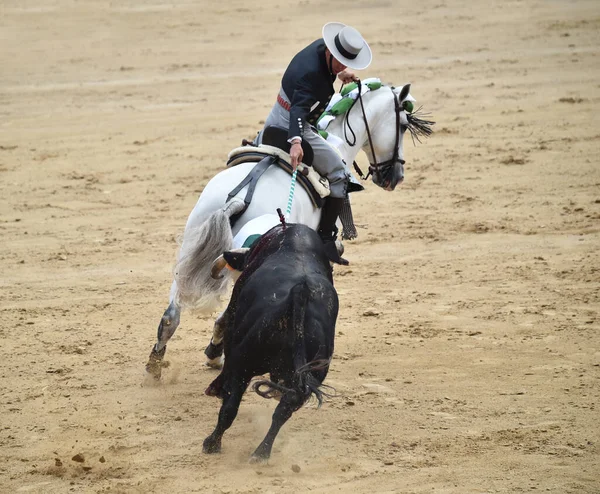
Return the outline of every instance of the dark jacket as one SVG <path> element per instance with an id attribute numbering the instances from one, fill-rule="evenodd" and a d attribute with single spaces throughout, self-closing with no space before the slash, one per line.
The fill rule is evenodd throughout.
<path id="1" fill-rule="evenodd" d="M 329 102 L 335 91 L 333 85 L 336 76 L 330 73 L 325 54 L 325 44 L 323 39 L 318 39 L 299 52 L 292 60 L 286 70 L 282 79 L 282 87 L 286 95 L 291 98 L 290 123 L 288 138 L 303 135 L 303 130 L 307 123 L 314 124 Z"/>

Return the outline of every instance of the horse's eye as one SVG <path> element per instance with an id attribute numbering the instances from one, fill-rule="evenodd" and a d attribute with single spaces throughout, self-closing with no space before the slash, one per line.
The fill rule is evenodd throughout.
<path id="1" fill-rule="evenodd" d="M 412 102 L 407 100 L 402 103 L 402 105 L 403 109 L 408 113 L 412 113 L 414 106 Z"/>

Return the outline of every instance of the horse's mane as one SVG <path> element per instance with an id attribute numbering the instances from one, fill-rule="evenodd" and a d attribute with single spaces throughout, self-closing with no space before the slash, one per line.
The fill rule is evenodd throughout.
<path id="1" fill-rule="evenodd" d="M 414 144 L 421 142 L 421 138 L 428 138 L 433 132 L 432 126 L 436 123 L 430 119 L 430 113 L 424 112 L 422 105 L 414 111 L 412 103 L 416 101 L 409 92 L 401 103 L 405 111 L 407 122 L 407 129 L 410 133 Z M 353 93 L 357 93 L 357 83 L 352 83 L 343 87 L 340 92 L 344 98 L 331 107 L 329 112 L 325 111 L 321 118 L 329 116 L 334 118 L 329 122 L 334 123 L 332 130 L 339 130 L 332 134 L 341 139 L 343 136 L 338 135 L 345 125 L 343 121 L 348 119 L 348 114 L 356 104 L 360 104 L 357 99 L 350 103 L 344 101 Z M 365 79 L 363 87 L 368 89 L 361 94 L 363 98 L 371 99 L 371 93 L 375 97 L 379 94 L 384 94 L 383 88 L 387 88 L 393 91 L 397 95 L 398 88 L 390 84 L 382 84 L 379 79 L 375 78 Z M 341 108 L 341 111 L 336 113 L 336 107 Z"/>

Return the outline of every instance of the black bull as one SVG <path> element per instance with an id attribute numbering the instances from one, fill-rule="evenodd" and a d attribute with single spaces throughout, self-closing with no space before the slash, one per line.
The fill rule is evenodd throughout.
<path id="1" fill-rule="evenodd" d="M 270 429 L 252 456 L 253 462 L 269 459 L 274 440 L 283 424 L 314 394 L 320 406 L 323 396 L 320 387 L 327 374 L 333 352 L 335 327 L 338 311 L 338 297 L 333 285 L 332 269 L 318 233 L 303 225 L 291 224 L 284 227 L 279 225 L 270 230 L 245 254 L 225 253 L 224 257 L 232 267 L 244 270 L 234 287 L 230 302 L 223 316 L 225 361 L 221 373 L 206 390 L 206 394 L 217 396 L 223 399 L 215 431 L 204 440 L 203 449 L 206 453 L 220 452 L 223 435 L 235 419 L 243 394 L 254 376 L 270 373 L 270 380 L 258 381 L 253 389 L 264 398 L 279 394 L 281 398 L 274 412 Z"/>

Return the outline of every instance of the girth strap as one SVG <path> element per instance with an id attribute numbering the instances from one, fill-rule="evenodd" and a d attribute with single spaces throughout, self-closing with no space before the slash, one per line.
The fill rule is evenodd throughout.
<path id="1" fill-rule="evenodd" d="M 240 192 L 244 187 L 248 186 L 248 188 L 244 200 L 245 206 L 240 212 L 231 216 L 230 221 L 231 226 L 233 227 L 237 221 L 244 213 L 247 209 L 251 201 L 257 184 L 259 179 L 270 166 L 276 162 L 278 158 L 273 156 L 267 156 L 260 161 L 259 161 L 242 181 L 239 185 L 234 188 L 228 195 L 227 203 Z"/>
<path id="2" fill-rule="evenodd" d="M 248 162 L 259 162 L 266 156 L 272 156 L 278 158 L 272 163 L 285 171 L 291 176 L 293 172 L 289 160 L 289 155 L 278 149 L 267 146 L 262 146 L 259 148 L 252 148 L 247 151 L 242 148 L 235 149 L 230 154 L 227 164 L 228 167 Z M 314 177 L 319 174 L 310 167 L 303 167 L 302 172 L 297 174 L 298 183 L 302 186 L 309 196 L 312 204 L 316 208 L 321 208 L 325 197 L 329 194 L 329 184 L 320 181 L 320 186 L 317 190 L 317 184 L 313 183 L 316 181 Z M 309 175 L 313 175 L 312 179 Z"/>

